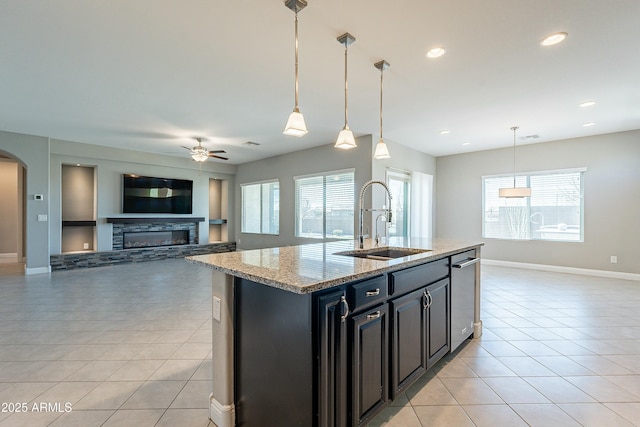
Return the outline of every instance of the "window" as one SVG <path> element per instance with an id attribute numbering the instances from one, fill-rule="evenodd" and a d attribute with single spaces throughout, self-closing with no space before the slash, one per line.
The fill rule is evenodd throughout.
<path id="1" fill-rule="evenodd" d="M 392 197 L 392 210 L 393 214 L 391 223 L 389 226 L 389 237 L 409 237 L 409 213 L 410 207 L 409 203 L 411 190 L 410 184 L 412 175 L 408 172 L 395 171 L 387 170 L 387 181 Z"/>
<path id="2" fill-rule="evenodd" d="M 555 171 L 516 176 L 516 187 L 530 186 L 532 193 L 531 198 L 498 198 L 498 188 L 513 187 L 513 176 L 503 176 L 483 177 L 483 237 L 488 238 L 523 240 L 575 241 L 582 242 L 584 234 L 583 223 L 583 174 L 586 169 Z"/>
<path id="3" fill-rule="evenodd" d="M 279 234 L 279 183 L 277 180 L 258 183 L 245 184 L 241 185 L 241 232 L 246 233 L 269 234 Z"/>
<path id="4" fill-rule="evenodd" d="M 295 196 L 296 218 L 295 233 L 297 237 L 316 238 L 337 238 L 354 239 L 354 170 L 343 171 L 329 172 L 322 175 L 295 177 Z"/>

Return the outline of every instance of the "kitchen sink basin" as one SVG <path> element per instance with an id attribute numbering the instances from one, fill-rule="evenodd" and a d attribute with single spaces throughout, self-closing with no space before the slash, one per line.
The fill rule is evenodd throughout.
<path id="1" fill-rule="evenodd" d="M 364 250 L 341 252 L 335 254 L 338 255 L 348 256 L 361 258 L 381 260 L 389 260 L 403 257 L 422 253 L 430 251 L 425 249 L 403 248 L 396 248 L 387 247 L 381 248 Z"/>

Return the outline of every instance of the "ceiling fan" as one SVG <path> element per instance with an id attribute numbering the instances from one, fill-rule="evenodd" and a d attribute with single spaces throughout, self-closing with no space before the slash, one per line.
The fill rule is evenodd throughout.
<path id="1" fill-rule="evenodd" d="M 228 160 L 228 158 L 216 154 L 227 153 L 223 150 L 214 150 L 210 151 L 201 145 L 203 138 L 198 137 L 193 138 L 198 142 L 198 146 L 190 148 L 185 146 L 181 146 L 190 151 L 192 159 L 196 161 L 201 163 L 205 161 L 210 157 L 224 160 Z"/>

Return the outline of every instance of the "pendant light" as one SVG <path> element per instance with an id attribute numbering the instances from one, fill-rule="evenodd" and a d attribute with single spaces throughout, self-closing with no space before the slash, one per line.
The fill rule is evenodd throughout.
<path id="1" fill-rule="evenodd" d="M 305 8 L 308 3 L 304 0 L 286 0 L 284 5 L 295 13 L 295 106 L 287 121 L 283 134 L 291 136 L 301 137 L 307 134 L 308 132 L 303 116 L 299 109 L 298 98 L 298 12 Z"/>
<path id="2" fill-rule="evenodd" d="M 384 70 L 388 68 L 390 64 L 384 60 L 382 60 L 374 64 L 375 67 L 380 70 L 380 134 L 380 138 L 376 146 L 373 157 L 375 159 L 389 159 L 390 155 L 386 144 L 383 139 L 383 114 L 382 116 L 383 108 L 383 74 Z"/>
<path id="3" fill-rule="evenodd" d="M 513 188 L 499 188 L 499 197 L 506 198 L 522 198 L 531 196 L 531 188 L 527 187 L 516 187 L 516 152 L 515 154 L 516 146 L 516 131 L 519 127 L 515 126 L 511 128 L 514 134 L 513 143 L 513 163 L 514 167 L 513 182 Z"/>
<path id="4" fill-rule="evenodd" d="M 348 46 L 354 42 L 355 42 L 355 38 L 347 32 L 336 39 L 340 44 L 344 45 L 345 49 L 345 106 L 344 110 L 345 122 L 344 127 L 339 134 L 334 147 L 344 149 L 351 149 L 357 147 L 353 133 L 348 126 L 348 94 L 347 71 Z"/>

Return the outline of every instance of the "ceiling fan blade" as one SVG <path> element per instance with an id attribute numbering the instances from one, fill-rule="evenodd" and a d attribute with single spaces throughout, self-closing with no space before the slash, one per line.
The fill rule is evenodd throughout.
<path id="1" fill-rule="evenodd" d="M 226 151 L 224 150 L 212 150 L 208 151 L 209 154 L 213 154 L 226 153 Z"/>
<path id="2" fill-rule="evenodd" d="M 209 154 L 209 158 L 210 157 L 216 158 L 224 160 L 228 160 L 228 158 L 220 156 L 213 154 Z"/>

